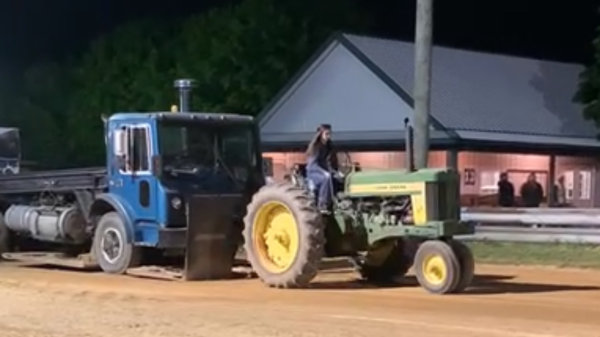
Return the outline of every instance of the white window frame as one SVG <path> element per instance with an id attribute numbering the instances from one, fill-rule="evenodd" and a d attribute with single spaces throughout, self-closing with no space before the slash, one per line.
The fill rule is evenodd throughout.
<path id="1" fill-rule="evenodd" d="M 572 171 L 567 171 L 563 173 L 563 175 L 565 179 L 565 188 L 566 200 L 572 201 L 574 199 L 575 183 L 575 172 L 571 170 Z"/>
<path id="2" fill-rule="evenodd" d="M 128 160 L 132 154 L 129 153 L 131 138 L 127 137 L 128 134 L 133 136 L 133 129 L 144 129 L 146 136 L 147 157 L 148 163 L 148 170 L 140 171 L 134 171 L 126 167 L 125 170 L 119 167 L 119 172 L 123 175 L 133 175 L 135 172 L 135 175 L 152 175 L 151 169 L 152 159 L 151 161 L 152 153 L 152 147 L 153 143 L 150 131 L 151 131 L 150 125 L 147 123 L 142 123 L 138 124 L 132 124 L 122 125 L 117 129 L 113 138 L 113 142 L 115 142 L 113 145 L 113 150 L 118 157 L 116 145 L 116 140 L 118 136 L 125 138 L 123 153 L 120 155 L 125 155 L 125 159 Z M 121 130 L 124 126 L 125 130 Z M 124 135 L 119 135 L 122 133 Z"/>
<path id="3" fill-rule="evenodd" d="M 490 195 L 498 193 L 498 182 L 500 178 L 501 172 L 499 171 L 481 171 L 479 177 L 479 182 L 480 182 L 478 190 L 480 195 Z"/>
<path id="4" fill-rule="evenodd" d="M 578 200 L 590 200 L 592 196 L 592 172 L 588 170 L 583 170 L 578 172 L 578 179 L 579 187 Z"/>

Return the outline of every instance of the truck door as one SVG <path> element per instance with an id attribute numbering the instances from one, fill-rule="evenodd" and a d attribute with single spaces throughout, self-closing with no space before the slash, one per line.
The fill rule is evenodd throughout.
<path id="1" fill-rule="evenodd" d="M 152 142 L 151 141 L 151 129 L 149 124 L 137 124 L 135 125 L 123 125 L 119 128 L 125 133 L 124 165 L 120 165 L 119 170 L 119 174 L 122 178 L 119 194 L 129 202 L 136 216 L 137 223 L 155 223 L 157 216 L 157 183 L 155 178 L 151 173 Z"/>

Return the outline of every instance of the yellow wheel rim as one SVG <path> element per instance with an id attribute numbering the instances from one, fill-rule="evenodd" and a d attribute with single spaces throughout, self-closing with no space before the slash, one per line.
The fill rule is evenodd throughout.
<path id="1" fill-rule="evenodd" d="M 253 245 L 263 267 L 269 271 L 275 273 L 281 273 L 287 271 L 292 265 L 296 259 L 299 243 L 299 235 L 297 223 L 293 214 L 287 206 L 280 202 L 273 201 L 264 204 L 257 212 L 254 221 L 252 235 Z"/>
<path id="2" fill-rule="evenodd" d="M 431 255 L 424 259 L 422 267 L 424 279 L 430 284 L 434 286 L 440 286 L 446 281 L 447 277 L 447 267 L 445 262 L 443 258 L 439 255 Z"/>

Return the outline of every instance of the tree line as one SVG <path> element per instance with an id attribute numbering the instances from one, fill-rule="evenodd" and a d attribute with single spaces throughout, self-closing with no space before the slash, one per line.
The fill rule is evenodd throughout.
<path id="1" fill-rule="evenodd" d="M 66 62 L 47 61 L 33 65 L 25 71 L 17 84 L 1 83 L 0 107 L 3 112 L 0 116 L 0 125 L 19 127 L 21 131 L 23 158 L 37 162 L 47 168 L 73 167 L 87 165 L 103 165 L 105 149 L 101 116 L 118 112 L 167 111 L 177 100 L 172 84 L 174 79 L 184 77 L 194 78 L 197 82 L 192 99 L 193 110 L 257 114 L 328 36 L 335 31 L 369 32 L 370 20 L 358 7 L 357 3 L 349 0 L 287 0 L 245 0 L 240 3 L 219 8 L 176 21 L 145 19 L 123 25 L 94 40 L 84 53 Z"/>
<path id="2" fill-rule="evenodd" d="M 175 78 L 187 77 L 196 79 L 196 88 L 193 92 L 193 109 L 199 111 L 233 112 L 256 115 L 320 45 L 335 31 L 369 34 L 373 21 L 358 5 L 359 0 L 244 0 L 238 4 L 224 6 L 180 20 L 143 19 L 123 25 L 92 41 L 83 53 L 65 62 L 47 61 L 29 66 L 15 84 L 0 77 L 0 126 L 20 127 L 23 157 L 47 168 L 72 167 L 103 164 L 105 149 L 101 116 L 118 112 L 167 111 L 177 100 L 171 84 Z M 600 127 L 600 38 L 594 40 L 595 52 L 592 63 L 582 72 L 575 100 L 583 105 L 583 115 Z"/>

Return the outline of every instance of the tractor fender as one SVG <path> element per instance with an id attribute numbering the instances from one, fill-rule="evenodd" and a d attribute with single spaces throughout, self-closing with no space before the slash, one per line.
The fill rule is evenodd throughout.
<path id="1" fill-rule="evenodd" d="M 135 241 L 135 236 L 133 216 L 133 212 L 128 202 L 121 197 L 110 193 L 104 193 L 96 196 L 96 197 L 90 209 L 90 217 L 98 216 L 111 211 L 117 212 L 124 222 L 125 224 L 127 235 L 127 242 L 130 243 Z"/>

